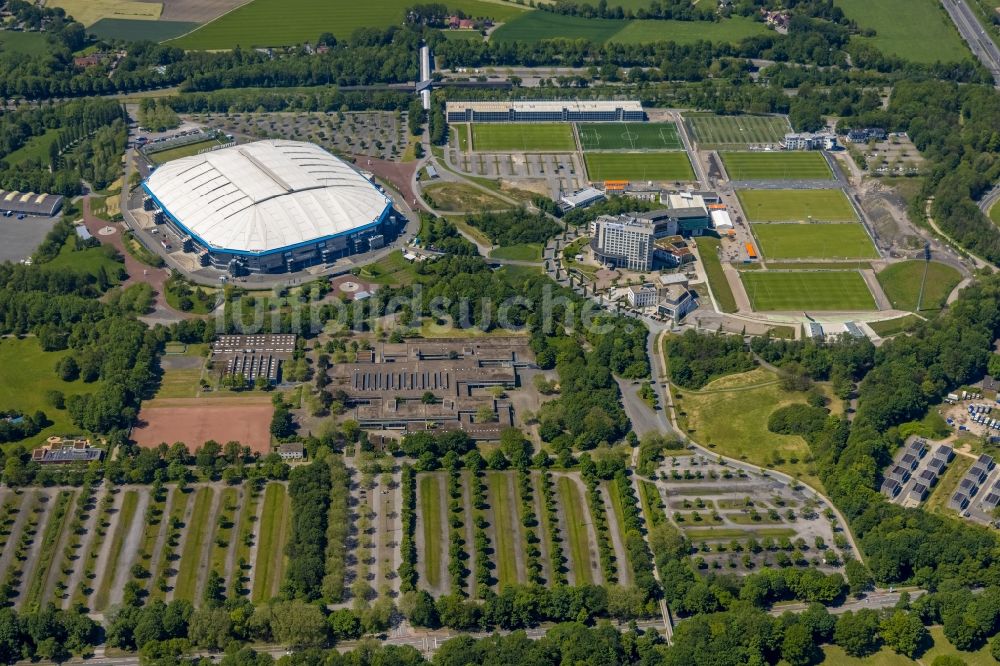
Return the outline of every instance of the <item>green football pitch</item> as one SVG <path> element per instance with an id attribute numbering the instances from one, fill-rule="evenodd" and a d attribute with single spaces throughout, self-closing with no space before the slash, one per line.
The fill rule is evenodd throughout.
<path id="1" fill-rule="evenodd" d="M 676 125 L 672 123 L 578 123 L 576 127 L 583 150 L 639 150 L 643 149 L 660 150 L 677 150 L 682 148 Z"/>
<path id="2" fill-rule="evenodd" d="M 784 116 L 756 116 L 748 115 L 722 116 L 711 114 L 685 114 L 686 121 L 701 149 L 730 149 L 737 150 L 756 145 L 777 145 L 792 128 Z"/>
<path id="3" fill-rule="evenodd" d="M 744 213 L 751 222 L 795 222 L 813 220 L 828 222 L 857 222 L 857 217 L 853 208 L 843 192 L 838 189 L 822 189 L 820 190 L 741 190 L 737 192 Z"/>
<path id="4" fill-rule="evenodd" d="M 498 124 L 474 123 L 472 127 L 473 141 L 473 150 L 481 152 L 527 152 L 572 151 L 576 148 L 570 123 L 520 123 Z"/>
<path id="5" fill-rule="evenodd" d="M 729 152 L 721 154 L 730 180 L 736 181 L 745 180 L 759 180 L 782 179 L 786 180 L 813 179 L 825 180 L 832 179 L 832 172 L 822 155 L 818 152 L 776 151 L 764 152 Z"/>
<path id="6" fill-rule="evenodd" d="M 853 311 L 876 310 L 875 301 L 859 271 L 824 271 L 806 272 L 784 271 L 744 271 L 740 275 L 754 311 Z"/>
<path id="7" fill-rule="evenodd" d="M 640 153 L 604 152 L 594 153 L 588 152 L 584 154 L 589 180 L 594 181 L 615 180 L 668 182 L 669 181 L 690 181 L 695 179 L 691 165 L 686 152 L 644 152 Z"/>
<path id="8" fill-rule="evenodd" d="M 879 257 L 866 231 L 860 223 L 836 224 L 823 224 L 758 224 L 752 225 L 753 232 L 758 240 L 765 260 L 784 259 L 869 259 Z"/>

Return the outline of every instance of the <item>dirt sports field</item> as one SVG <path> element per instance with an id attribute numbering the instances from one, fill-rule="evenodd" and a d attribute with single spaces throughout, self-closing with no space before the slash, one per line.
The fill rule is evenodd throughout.
<path id="1" fill-rule="evenodd" d="M 132 439 L 143 447 L 155 447 L 162 443 L 184 442 L 191 451 L 211 439 L 223 444 L 229 441 L 238 441 L 255 452 L 265 454 L 270 451 L 270 434 L 269 429 L 273 408 L 270 398 L 265 396 L 248 398 L 230 397 L 219 399 L 193 398 L 161 399 L 143 407 L 140 413 L 137 426 L 132 430 Z"/>

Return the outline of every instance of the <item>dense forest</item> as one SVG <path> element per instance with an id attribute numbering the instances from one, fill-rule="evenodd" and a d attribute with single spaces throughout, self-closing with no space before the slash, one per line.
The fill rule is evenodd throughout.
<path id="1" fill-rule="evenodd" d="M 466 216 L 466 223 L 481 230 L 496 244 L 502 246 L 531 243 L 544 243 L 561 231 L 560 225 L 545 215 L 537 213 L 532 213 L 522 209 L 516 209 L 511 211 L 482 213 Z"/>

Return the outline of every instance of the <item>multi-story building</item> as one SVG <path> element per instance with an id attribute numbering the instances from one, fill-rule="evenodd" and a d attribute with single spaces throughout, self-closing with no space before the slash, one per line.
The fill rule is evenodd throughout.
<path id="1" fill-rule="evenodd" d="M 446 102 L 446 116 L 448 122 L 601 122 L 625 121 L 640 122 L 646 120 L 646 116 L 639 101 L 512 101 L 508 102 L 484 101 Z"/>
<path id="2" fill-rule="evenodd" d="M 592 223 L 593 236 L 591 244 L 595 257 L 604 264 L 636 271 L 647 271 L 652 268 L 655 242 L 655 225 L 649 220 L 632 217 L 627 215 L 613 216 L 603 215 Z"/>

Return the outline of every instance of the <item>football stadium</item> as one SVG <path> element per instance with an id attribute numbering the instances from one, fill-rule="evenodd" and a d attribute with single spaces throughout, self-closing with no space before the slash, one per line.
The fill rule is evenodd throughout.
<path id="1" fill-rule="evenodd" d="M 201 264 L 227 270 L 232 274 L 289 272 L 383 246 L 405 223 L 405 218 L 395 213 L 390 198 L 352 166 L 315 145 L 298 141 L 268 140 L 229 147 L 171 161 L 158 168 L 142 185 L 147 196 L 143 207 L 153 212 L 155 222 L 165 224 L 180 237 L 185 251 L 197 253 Z"/>

